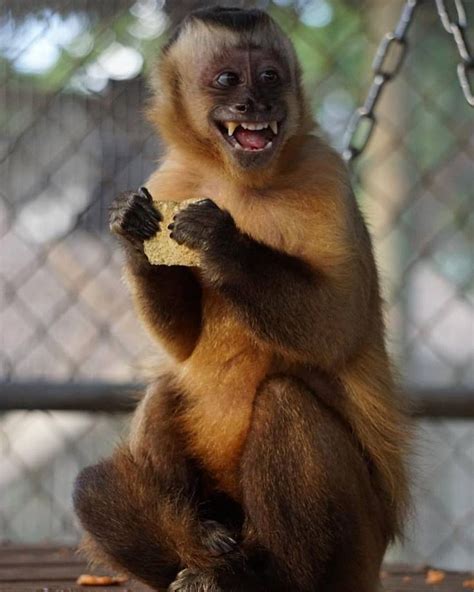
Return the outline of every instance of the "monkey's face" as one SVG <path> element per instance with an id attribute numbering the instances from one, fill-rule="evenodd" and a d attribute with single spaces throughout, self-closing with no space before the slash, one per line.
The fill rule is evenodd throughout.
<path id="1" fill-rule="evenodd" d="M 240 166 L 245 168 L 265 166 L 276 154 L 287 136 L 289 107 L 287 96 L 291 89 L 290 74 L 286 65 L 271 52 L 258 49 L 251 50 L 235 48 L 218 57 L 203 69 L 201 83 L 210 102 L 207 118 L 211 128 L 210 132 L 215 135 L 220 148 L 234 159 Z"/>
<path id="2" fill-rule="evenodd" d="M 256 168 L 260 179 L 263 170 L 270 171 L 283 147 L 291 137 L 308 132 L 308 112 L 300 84 L 299 67 L 291 44 L 276 25 L 265 16 L 265 25 L 242 31 L 232 28 L 214 25 L 194 19 L 187 23 L 165 53 L 160 66 L 158 82 L 159 91 L 152 115 L 166 141 L 179 147 L 190 155 L 224 165 L 232 174 Z"/>

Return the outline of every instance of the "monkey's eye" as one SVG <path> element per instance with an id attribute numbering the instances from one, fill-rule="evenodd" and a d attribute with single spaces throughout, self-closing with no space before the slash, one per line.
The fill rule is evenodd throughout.
<path id="1" fill-rule="evenodd" d="M 266 84 L 274 84 L 279 81 L 279 76 L 278 74 L 275 70 L 269 69 L 264 71 L 259 75 L 260 81 Z"/>
<path id="2" fill-rule="evenodd" d="M 229 72 L 224 72 L 219 75 L 216 79 L 217 84 L 222 87 L 230 87 L 235 86 L 239 84 L 240 80 L 239 76 L 235 72 L 227 71 Z"/>

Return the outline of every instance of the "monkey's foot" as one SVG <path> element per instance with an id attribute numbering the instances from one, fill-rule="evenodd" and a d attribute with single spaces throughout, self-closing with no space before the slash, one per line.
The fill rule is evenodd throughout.
<path id="1" fill-rule="evenodd" d="M 222 592 L 222 588 L 218 584 L 214 575 L 208 572 L 186 568 L 179 572 L 174 582 L 168 587 L 168 592 Z"/>
<path id="2" fill-rule="evenodd" d="M 237 550 L 238 544 L 232 537 L 227 529 L 220 523 L 212 520 L 208 520 L 203 523 L 203 528 L 201 536 L 201 539 L 204 545 L 209 551 L 215 557 L 227 554 Z"/>

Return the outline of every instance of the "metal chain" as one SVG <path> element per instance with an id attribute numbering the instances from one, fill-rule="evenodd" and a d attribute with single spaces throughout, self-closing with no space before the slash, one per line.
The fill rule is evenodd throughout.
<path id="1" fill-rule="evenodd" d="M 474 97 L 473 86 L 469 78 L 470 74 L 474 76 L 474 61 L 472 53 L 467 40 L 467 20 L 466 11 L 462 0 L 451 0 L 454 5 L 456 15 L 451 19 L 445 0 L 436 0 L 436 5 L 441 22 L 445 30 L 453 36 L 461 60 L 457 66 L 457 73 L 459 82 L 467 102 L 470 106 L 474 107 Z"/>
<path id="2" fill-rule="evenodd" d="M 358 157 L 365 149 L 372 135 L 377 121 L 375 109 L 387 82 L 391 81 L 398 73 L 401 67 L 408 48 L 407 34 L 414 17 L 415 10 L 424 0 L 406 0 L 397 25 L 394 31 L 387 33 L 381 41 L 372 64 L 373 80 L 363 104 L 352 115 L 345 131 L 343 142 L 343 158 L 349 163 Z M 474 106 L 474 96 L 468 74 L 474 70 L 473 58 L 466 38 L 467 20 L 463 0 L 450 0 L 455 3 L 456 11 L 456 18 L 452 20 L 447 9 L 445 0 L 435 0 L 440 18 L 444 27 L 455 39 L 461 60 L 457 67 L 458 78 L 465 97 L 469 105 Z"/>
<path id="3" fill-rule="evenodd" d="M 391 81 L 398 74 L 406 54 L 408 45 L 407 38 L 407 32 L 413 20 L 415 9 L 424 0 L 406 0 L 397 25 L 394 31 L 387 33 L 381 41 L 372 64 L 372 70 L 374 74 L 372 82 L 363 105 L 354 112 L 349 121 L 343 140 L 343 157 L 348 163 L 360 155 L 367 145 L 375 127 L 377 119 L 375 113 L 375 108 L 381 96 L 387 82 Z"/>

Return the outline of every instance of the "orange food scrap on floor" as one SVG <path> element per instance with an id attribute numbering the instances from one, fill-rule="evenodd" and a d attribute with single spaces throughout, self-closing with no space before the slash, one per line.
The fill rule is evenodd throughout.
<path id="1" fill-rule="evenodd" d="M 405 583 L 411 582 L 412 578 L 411 576 L 404 576 L 402 581 Z"/>
<path id="2" fill-rule="evenodd" d="M 462 586 L 465 588 L 470 588 L 474 590 L 474 578 L 470 579 L 463 581 Z"/>
<path id="3" fill-rule="evenodd" d="M 441 570 L 435 570 L 431 569 L 426 572 L 425 582 L 432 585 L 441 583 L 444 580 L 446 576 L 445 572 Z"/>
<path id="4" fill-rule="evenodd" d="M 76 582 L 78 585 L 85 586 L 104 586 L 119 585 L 127 581 L 129 578 L 122 576 L 97 576 L 86 574 L 84 574 L 79 576 Z"/>

